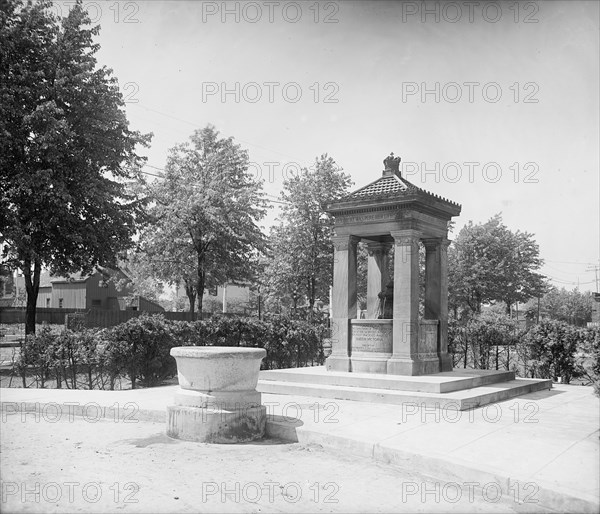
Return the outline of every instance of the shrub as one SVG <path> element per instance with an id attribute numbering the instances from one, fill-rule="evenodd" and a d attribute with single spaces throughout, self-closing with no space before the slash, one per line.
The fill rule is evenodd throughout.
<path id="1" fill-rule="evenodd" d="M 453 357 L 454 366 L 461 364 L 465 367 L 472 365 L 479 369 L 489 369 L 493 367 L 497 369 L 504 367 L 508 370 L 510 355 L 510 348 L 516 344 L 517 332 L 516 322 L 505 314 L 492 311 L 488 311 L 474 316 L 465 323 L 450 318 L 448 325 L 448 349 Z"/>
<path id="2" fill-rule="evenodd" d="M 182 346 L 191 345 L 193 341 L 197 338 L 197 332 L 193 323 L 186 321 L 170 321 L 169 325 L 173 346 Z"/>
<path id="3" fill-rule="evenodd" d="M 66 330 L 56 336 L 52 354 L 52 365 L 57 382 L 57 387 L 61 387 L 63 379 L 67 388 L 78 389 L 77 377 L 78 367 L 78 340 L 80 335 L 68 330 Z"/>
<path id="4" fill-rule="evenodd" d="M 166 320 L 162 315 L 151 315 L 145 314 L 109 329 L 81 329 L 77 332 L 66 330 L 54 335 L 48 327 L 42 327 L 37 336 L 28 336 L 15 367 L 23 377 L 23 386 L 27 388 L 26 371 L 33 371 L 36 383 L 44 388 L 49 376 L 54 376 L 57 387 L 98 389 L 115 388 L 116 381 L 122 377 L 130 378 L 132 388 L 136 388 L 138 384 L 147 387 L 158 385 L 166 379 L 175 376 L 177 372 L 175 359 L 169 355 L 174 346 L 196 345 L 261 347 L 267 349 L 267 355 L 262 364 L 263 369 L 284 368 L 324 362 L 323 345 L 324 325 L 313 325 L 303 321 L 293 320 L 285 316 L 273 316 L 266 320 L 221 316 L 214 316 L 207 320 L 192 322 Z"/>
<path id="5" fill-rule="evenodd" d="M 34 373 L 36 385 L 39 383 L 39 387 L 44 388 L 46 380 L 48 379 L 53 367 L 55 360 L 56 342 L 57 336 L 53 334 L 50 328 L 44 325 L 36 334 L 28 335 L 22 345 L 20 354 L 15 364 L 16 369 L 21 376 L 23 383 L 23 387 L 27 387 L 26 380 L 26 374 L 28 370 Z"/>
<path id="6" fill-rule="evenodd" d="M 575 356 L 575 362 L 582 376 L 586 377 L 593 384 L 596 395 L 600 396 L 600 327 L 591 327 L 593 328 L 581 329 L 578 331 L 579 335 L 577 349 Z"/>
<path id="7" fill-rule="evenodd" d="M 107 352 L 111 368 L 118 374 L 126 374 L 131 382 L 132 388 L 136 388 L 138 379 L 143 386 L 148 387 L 157 385 L 176 374 L 176 363 L 174 358 L 170 356 L 170 349 L 175 346 L 170 324 L 162 315 L 148 315 L 144 314 L 112 328 L 107 332 L 108 342 Z"/>
<path id="8" fill-rule="evenodd" d="M 522 342 L 522 348 L 526 357 L 526 366 L 532 378 L 551 378 L 556 380 L 560 377 L 564 383 L 570 383 L 571 379 L 581 376 L 581 371 L 576 364 L 575 359 L 579 337 L 577 329 L 562 321 L 550 320 L 544 320 L 539 324 L 532 327 L 524 336 Z"/>
<path id="9" fill-rule="evenodd" d="M 264 369 L 276 369 L 307 366 L 308 362 L 320 364 L 324 363 L 323 344 L 324 329 L 319 325 L 313 325 L 304 321 L 294 320 L 282 315 L 274 315 L 268 318 L 262 331 L 263 339 L 259 345 L 267 350 L 267 355 L 263 363 Z"/>
<path id="10" fill-rule="evenodd" d="M 294 320 L 282 315 L 274 315 L 265 320 L 259 320 L 255 318 L 241 318 L 216 315 L 207 320 L 193 322 L 193 335 L 190 344 L 197 346 L 240 346 L 264 348 L 268 353 L 262 364 L 262 369 L 284 368 L 306 366 L 308 362 L 322 364 L 324 360 L 322 341 L 325 330 L 319 325 L 312 325 L 304 321 Z"/>

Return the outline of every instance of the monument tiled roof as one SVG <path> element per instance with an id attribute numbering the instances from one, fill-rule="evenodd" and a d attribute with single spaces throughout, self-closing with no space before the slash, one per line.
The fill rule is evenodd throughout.
<path id="1" fill-rule="evenodd" d="M 411 188 L 419 189 L 409 182 L 402 179 L 396 175 L 382 177 L 350 194 L 347 198 L 359 198 L 386 195 L 404 192 Z"/>
<path id="2" fill-rule="evenodd" d="M 398 174 L 394 173 L 392 174 L 385 174 L 381 177 L 373 182 L 353 192 L 349 195 L 342 199 L 342 201 L 366 199 L 385 198 L 389 197 L 402 196 L 406 194 L 416 193 L 447 202 L 451 204 L 458 205 L 457 203 L 429 192 L 413 184 Z"/>

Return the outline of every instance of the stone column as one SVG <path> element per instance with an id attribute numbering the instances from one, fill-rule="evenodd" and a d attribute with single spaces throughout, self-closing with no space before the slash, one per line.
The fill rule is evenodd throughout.
<path id="1" fill-rule="evenodd" d="M 451 242 L 450 240 L 443 238 L 440 243 L 440 309 L 439 322 L 440 342 L 439 350 L 440 360 L 440 371 L 452 371 L 453 367 L 452 361 L 452 357 L 448 352 L 448 248 Z"/>
<path id="2" fill-rule="evenodd" d="M 387 374 L 412 375 L 420 374 L 415 358 L 417 357 L 418 347 L 419 270 L 419 256 L 418 247 L 420 233 L 414 230 L 391 231 L 395 246 L 394 265 L 393 335 L 393 354 L 387 364 Z"/>
<path id="3" fill-rule="evenodd" d="M 447 349 L 448 302 L 447 250 L 450 242 L 444 238 L 424 239 L 426 251 L 426 273 L 425 296 L 425 310 L 424 317 L 428 320 L 439 320 L 437 341 L 437 351 L 440 362 L 440 371 L 452 371 L 452 361 Z"/>
<path id="4" fill-rule="evenodd" d="M 424 319 L 434 319 L 439 320 L 440 310 L 441 290 L 440 243 L 440 239 L 424 239 L 423 241 L 426 251 L 425 286 L 425 294 Z"/>
<path id="5" fill-rule="evenodd" d="M 378 307 L 380 302 L 378 294 L 385 289 L 389 281 L 388 266 L 388 252 L 390 248 L 390 244 L 384 243 L 368 243 L 367 247 L 368 255 L 367 297 L 367 319 L 376 319 Z"/>
<path id="6" fill-rule="evenodd" d="M 349 320 L 357 317 L 357 288 L 356 284 L 357 266 L 357 244 L 360 238 L 349 235 L 343 236 L 333 236 L 332 240 L 334 247 L 334 263 L 331 332 L 332 352 L 326 363 L 327 369 L 337 371 L 350 371 L 349 342 Z"/>

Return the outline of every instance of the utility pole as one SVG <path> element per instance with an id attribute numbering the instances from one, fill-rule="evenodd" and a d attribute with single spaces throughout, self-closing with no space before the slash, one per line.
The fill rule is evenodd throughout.
<path id="1" fill-rule="evenodd" d="M 599 276 L 598 274 L 600 270 L 600 266 L 596 265 L 592 266 L 588 266 L 588 268 L 586 268 L 586 271 L 592 271 L 592 269 L 595 273 L 595 292 L 600 292 L 599 281 Z"/>

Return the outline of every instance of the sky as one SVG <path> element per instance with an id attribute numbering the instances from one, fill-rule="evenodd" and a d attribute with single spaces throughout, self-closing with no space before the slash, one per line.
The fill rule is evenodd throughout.
<path id="1" fill-rule="evenodd" d="M 470 220 L 481 224 L 500 211 L 508 228 L 533 233 L 545 263 L 542 271 L 556 286 L 596 291 L 594 266 L 600 266 L 599 101 L 599 2 L 560 1 L 516 2 L 287 2 L 97 1 L 84 3 L 93 21 L 100 24 L 98 62 L 113 69 L 125 97 L 127 114 L 132 129 L 154 133 L 151 148 L 140 152 L 148 157 L 147 173 L 161 174 L 170 148 L 188 139 L 194 130 L 210 124 L 248 150 L 252 172 L 263 179 L 265 192 L 275 199 L 281 191 L 284 178 L 299 168 L 311 166 L 317 156 L 327 153 L 351 176 L 356 189 L 377 179 L 383 170 L 382 160 L 391 152 L 402 157 L 401 172 L 413 184 L 462 204 L 461 216 L 455 218 L 457 231 Z M 278 215 L 275 203 L 262 225 L 269 227 Z M 54 9 L 67 13 L 70 2 L 56 2 Z"/>

